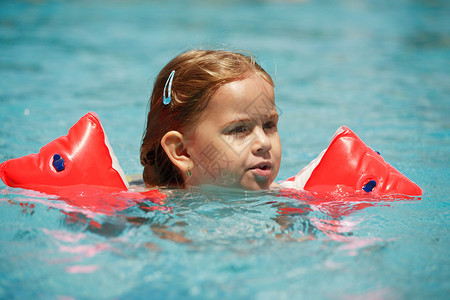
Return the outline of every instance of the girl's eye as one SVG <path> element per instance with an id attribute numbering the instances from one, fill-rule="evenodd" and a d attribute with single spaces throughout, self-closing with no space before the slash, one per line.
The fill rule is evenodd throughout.
<path id="1" fill-rule="evenodd" d="M 270 121 L 265 123 L 264 124 L 264 129 L 271 131 L 277 130 L 277 123 L 272 121 Z"/>
<path id="2" fill-rule="evenodd" d="M 241 125 L 242 126 L 237 126 L 233 128 L 229 131 L 229 134 L 242 134 L 246 132 L 247 132 L 247 128 L 245 126 Z"/>

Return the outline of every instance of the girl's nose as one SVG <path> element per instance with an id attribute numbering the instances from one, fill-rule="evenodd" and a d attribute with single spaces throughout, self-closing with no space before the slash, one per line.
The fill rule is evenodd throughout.
<path id="1" fill-rule="evenodd" d="M 255 128 L 254 132 L 255 138 L 252 145 L 252 152 L 256 155 L 260 155 L 270 150 L 271 148 L 271 141 L 270 139 L 262 128 Z"/>

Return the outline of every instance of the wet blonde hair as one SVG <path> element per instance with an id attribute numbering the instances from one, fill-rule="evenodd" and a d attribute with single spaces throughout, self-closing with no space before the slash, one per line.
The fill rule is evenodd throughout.
<path id="1" fill-rule="evenodd" d="M 157 186 L 184 187 L 184 180 L 179 169 L 172 163 L 161 145 L 161 140 L 166 133 L 172 130 L 182 132 L 196 124 L 215 92 L 222 86 L 231 82 L 243 79 L 250 73 L 256 74 L 274 86 L 272 78 L 255 60 L 253 56 L 229 51 L 209 50 L 192 50 L 183 53 L 176 57 L 165 66 L 157 76 L 149 103 L 150 106 L 140 152 L 140 162 L 144 166 L 143 179 L 147 186 Z M 164 87 L 172 70 L 175 71 L 171 88 L 171 102 L 167 105 L 163 104 Z"/>

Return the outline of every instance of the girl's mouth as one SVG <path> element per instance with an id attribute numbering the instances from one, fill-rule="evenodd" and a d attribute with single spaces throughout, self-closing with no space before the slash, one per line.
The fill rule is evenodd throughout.
<path id="1" fill-rule="evenodd" d="M 260 176 L 267 177 L 271 174 L 272 170 L 272 166 L 270 162 L 263 162 L 258 164 L 257 164 L 250 168 L 250 169 L 255 175 Z"/>

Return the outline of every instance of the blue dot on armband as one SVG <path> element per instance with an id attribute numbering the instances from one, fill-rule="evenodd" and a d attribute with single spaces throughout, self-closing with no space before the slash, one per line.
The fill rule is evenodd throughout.
<path id="1" fill-rule="evenodd" d="M 376 183 L 377 184 L 375 180 L 371 180 L 365 184 L 362 188 L 364 191 L 370 193 L 368 192 L 374 191 L 372 190 L 376 187 Z"/>
<path id="2" fill-rule="evenodd" d="M 54 154 L 53 156 L 53 160 L 52 164 L 55 169 L 57 172 L 61 172 L 61 171 L 65 170 L 65 164 L 64 166 L 65 161 L 64 160 L 61 156 L 60 154 Z"/>

